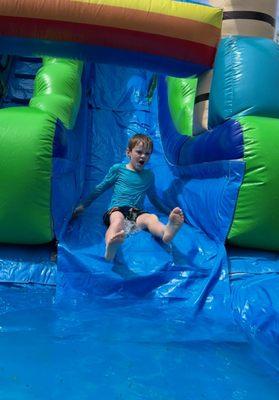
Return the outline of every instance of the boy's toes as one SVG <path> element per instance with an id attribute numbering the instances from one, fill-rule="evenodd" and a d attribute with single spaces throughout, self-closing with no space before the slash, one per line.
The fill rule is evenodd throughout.
<path id="1" fill-rule="evenodd" d="M 179 224 L 179 225 L 183 223 L 184 221 L 184 216 L 182 210 L 178 207 L 177 207 L 173 209 L 169 216 L 169 221 L 174 224 Z"/>

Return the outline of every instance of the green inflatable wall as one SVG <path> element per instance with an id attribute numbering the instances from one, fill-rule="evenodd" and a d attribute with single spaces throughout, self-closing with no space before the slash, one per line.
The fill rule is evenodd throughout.
<path id="1" fill-rule="evenodd" d="M 279 120 L 274 118 L 270 118 L 251 116 L 237 118 L 243 127 L 244 145 L 244 159 L 246 163 L 246 170 L 244 179 L 239 194 L 234 220 L 228 237 L 230 243 L 243 247 L 248 247 L 279 251 L 279 215 L 278 152 L 276 149 L 279 148 Z"/>
<path id="2" fill-rule="evenodd" d="M 40 244 L 50 242 L 54 237 L 53 226 L 51 212 L 51 187 L 53 143 L 57 119 L 61 120 L 66 129 L 70 129 L 74 127 L 81 99 L 81 85 L 82 63 L 78 61 L 53 58 L 46 57 L 43 61 L 43 65 L 37 73 L 35 81 L 35 91 L 28 107 L 14 107 L 0 110 L 0 180 L 1 184 L 0 199 L 0 243 L 27 244 Z"/>
<path id="3" fill-rule="evenodd" d="M 1 144 L 0 173 L 1 188 L 0 195 L 0 242 L 11 243 L 41 243 L 50 241 L 53 237 L 50 210 L 50 179 L 52 160 L 52 151 L 55 126 L 55 119 L 48 114 L 28 107 L 17 107 L 0 110 L 0 140 Z"/>

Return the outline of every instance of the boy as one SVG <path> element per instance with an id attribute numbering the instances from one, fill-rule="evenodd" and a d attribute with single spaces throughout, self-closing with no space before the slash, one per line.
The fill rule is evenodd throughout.
<path id="1" fill-rule="evenodd" d="M 180 228 L 184 221 L 184 217 L 181 209 L 177 207 L 170 212 L 167 225 L 162 224 L 156 215 L 148 213 L 143 210 L 143 204 L 146 193 L 154 205 L 164 212 L 169 211 L 158 199 L 156 195 L 154 181 L 154 175 L 152 171 L 144 168 L 146 164 L 149 160 L 153 150 L 153 142 L 148 136 L 141 134 L 135 134 L 129 141 L 126 153 L 130 160 L 128 164 L 116 164 L 112 166 L 103 181 L 95 187 L 88 199 L 77 207 L 74 212 L 74 216 L 78 216 L 95 199 L 107 189 L 114 186 L 114 190 L 109 209 L 104 215 L 103 220 L 105 224 L 108 228 L 105 237 L 106 247 L 105 258 L 109 261 L 113 260 L 118 248 L 125 239 L 124 226 L 124 222 L 125 218 L 135 223 L 139 229 L 146 229 L 152 234 L 162 239 L 166 243 L 170 243 Z"/>

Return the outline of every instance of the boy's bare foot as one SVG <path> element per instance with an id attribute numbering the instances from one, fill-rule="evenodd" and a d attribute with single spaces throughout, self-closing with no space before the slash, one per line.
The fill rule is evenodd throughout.
<path id="1" fill-rule="evenodd" d="M 124 230 L 121 230 L 121 231 L 115 234 L 108 242 L 106 246 L 105 259 L 108 261 L 112 261 L 114 258 L 119 247 L 123 242 L 125 238 L 125 234 Z"/>
<path id="2" fill-rule="evenodd" d="M 162 240 L 166 243 L 167 243 L 171 242 L 174 237 L 181 227 L 184 221 L 184 218 L 182 210 L 178 207 L 175 207 L 171 212 L 169 216 L 169 220 L 166 226 L 166 227 Z"/>

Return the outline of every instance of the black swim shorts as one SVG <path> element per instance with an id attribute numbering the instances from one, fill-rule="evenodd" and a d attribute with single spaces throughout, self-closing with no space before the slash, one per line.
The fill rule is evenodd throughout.
<path id="1" fill-rule="evenodd" d="M 110 216 L 114 211 L 118 211 L 122 213 L 126 219 L 132 222 L 136 222 L 137 218 L 142 214 L 146 213 L 146 211 L 140 210 L 140 209 L 128 206 L 121 206 L 119 207 L 114 207 L 110 209 L 105 213 L 103 217 L 103 221 L 106 226 L 109 226 L 110 224 Z"/>

